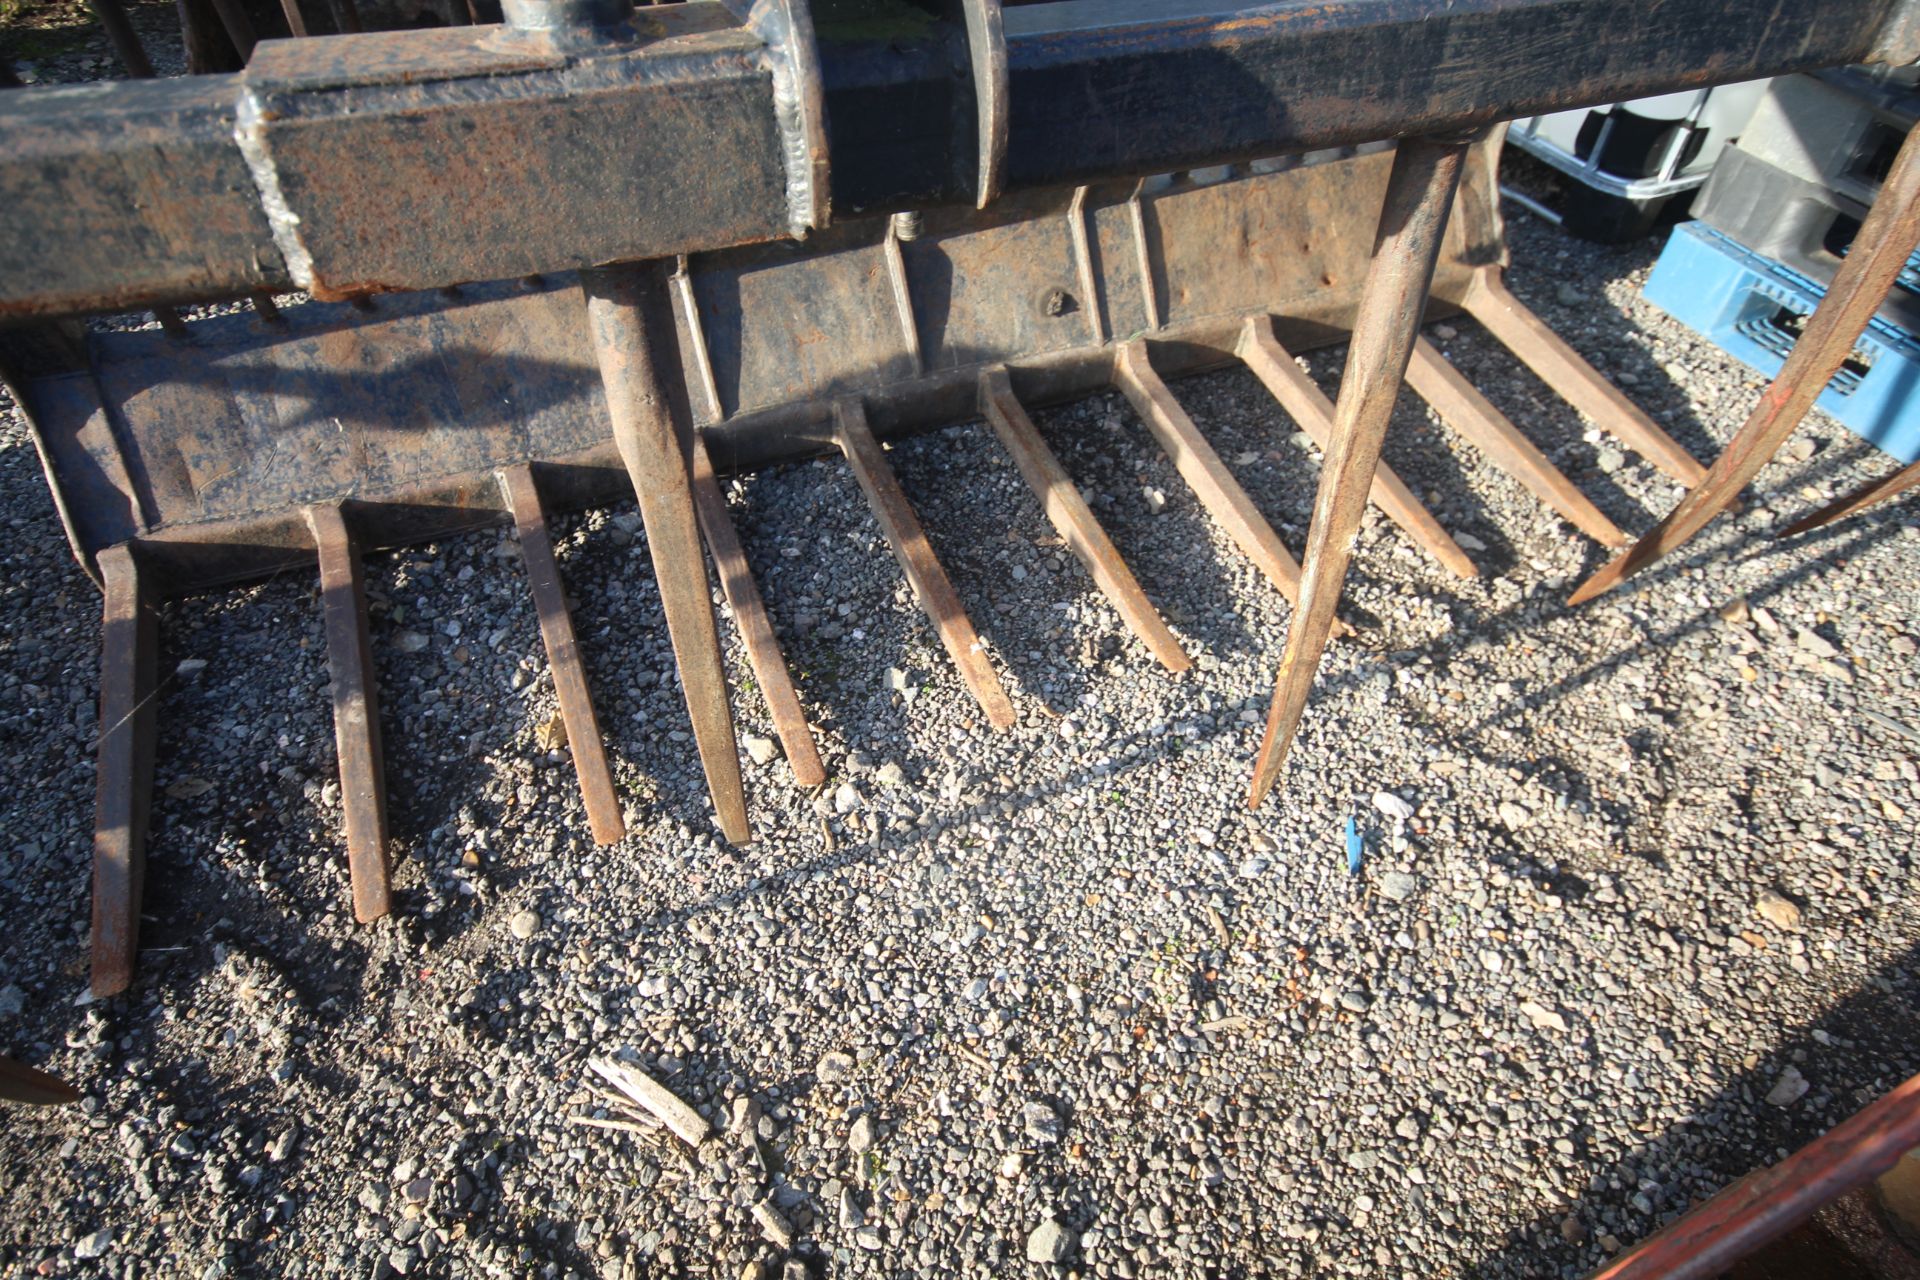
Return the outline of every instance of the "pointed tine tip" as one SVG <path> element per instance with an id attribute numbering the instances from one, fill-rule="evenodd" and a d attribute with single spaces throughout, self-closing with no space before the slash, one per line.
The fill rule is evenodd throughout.
<path id="1" fill-rule="evenodd" d="M 1580 585 L 1567 599 L 1567 607 L 1577 607 L 1612 590 L 1626 575 L 1631 554 L 1630 550 L 1620 554 Z"/>

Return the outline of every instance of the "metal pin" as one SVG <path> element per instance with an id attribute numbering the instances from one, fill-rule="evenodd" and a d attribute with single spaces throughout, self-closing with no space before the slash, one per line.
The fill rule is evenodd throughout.
<path id="1" fill-rule="evenodd" d="M 1543 453 L 1423 336 L 1416 341 L 1406 376 L 1407 384 L 1451 427 L 1487 456 L 1488 460 L 1515 479 L 1573 525 L 1610 548 L 1625 545 L 1629 540 Z"/>
<path id="2" fill-rule="evenodd" d="M 1291 620 L 1248 799 L 1249 808 L 1257 807 L 1275 783 L 1309 697 L 1335 616 L 1344 578 L 1387 428 L 1418 331 L 1467 145 L 1464 141 L 1413 137 L 1398 144 L 1336 405 L 1332 442 L 1323 468 L 1309 533 L 1301 608 Z"/>
<path id="3" fill-rule="evenodd" d="M 808 789 L 824 783 L 826 773 L 762 597 L 752 573 L 701 437 L 695 432 L 692 444 L 692 486 L 698 517 L 738 631 L 797 784 Z"/>
<path id="4" fill-rule="evenodd" d="M 847 459 L 893 553 L 946 650 L 992 725 L 1003 729 L 1015 723 L 1016 715 L 964 608 L 926 538 L 925 532 L 869 427 L 862 406 L 856 401 L 841 401 L 834 406 L 837 443 Z"/>
<path id="5" fill-rule="evenodd" d="M 1237 355 L 1271 392 L 1291 418 L 1325 451 L 1330 446 L 1334 405 L 1279 342 L 1271 316 L 1249 317 L 1243 330 Z M 1416 543 L 1457 576 L 1470 579 L 1478 576 L 1478 568 L 1384 460 L 1377 468 L 1369 498 Z"/>
<path id="6" fill-rule="evenodd" d="M 1130 629 L 1169 671 L 1187 671 L 1192 662 L 1146 595 L 1080 493 L 1015 396 L 1004 366 L 982 371 L 978 385 L 979 407 L 1040 503 L 1049 521 L 1076 555 Z"/>
<path id="7" fill-rule="evenodd" d="M 1579 587 L 1568 602 L 1576 605 L 1600 595 L 1683 544 L 1721 512 L 1778 452 L 1847 358 L 1920 239 L 1920 129 L 1909 132 L 1850 249 L 1783 366 L 1736 435 L 1705 476 L 1654 529 Z"/>
<path id="8" fill-rule="evenodd" d="M 152 588 L 129 543 L 103 549 L 96 558 L 104 589 L 100 725 L 98 741 L 92 903 L 91 992 L 98 999 L 127 990 L 137 954 L 154 754 L 156 707 L 157 622 Z"/>
<path id="9" fill-rule="evenodd" d="M 376 676 L 372 661 L 363 568 L 357 544 L 340 505 L 308 506 L 305 514 L 317 548 L 332 695 L 344 825 L 355 914 L 363 924 L 387 915 L 391 906 L 387 816 Z"/>
<path id="10" fill-rule="evenodd" d="M 603 741 L 576 638 L 535 477 L 530 466 L 524 463 L 498 472 L 501 489 L 515 523 L 523 563 L 527 571 L 555 691 L 595 844 L 605 845 L 617 842 L 626 834 L 623 815 L 608 765 Z"/>
<path id="11" fill-rule="evenodd" d="M 674 401 L 680 363 L 665 263 L 648 263 L 584 270 L 581 279 L 615 441 L 636 492 L 689 715 L 721 830 L 732 844 L 751 841 L 733 721 L 690 482 L 691 426 L 684 400 Z"/>

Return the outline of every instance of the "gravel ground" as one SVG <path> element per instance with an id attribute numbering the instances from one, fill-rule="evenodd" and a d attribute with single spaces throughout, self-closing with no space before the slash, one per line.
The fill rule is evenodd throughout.
<path id="1" fill-rule="evenodd" d="M 632 831 L 617 847 L 592 847 L 567 758 L 537 743 L 554 698 L 511 535 L 491 531 L 369 561 L 400 891 L 393 918 L 361 928 L 348 908 L 317 593 L 298 575 L 166 609 L 158 770 L 140 979 L 124 998 L 85 999 L 98 597 L 68 559 L 23 426 L 9 404 L 1 437 L 0 742 L 15 789 L 0 813 L 0 872 L 21 916 L 0 942 L 0 1049 L 76 1082 L 80 1107 L 10 1112 L 0 1130 L 0 1266 L 6 1274 L 374 1276 L 947 1275 L 1578 1275 L 1748 1170 L 1778 1158 L 1920 1068 L 1910 875 L 1920 745 L 1885 720 L 1920 726 L 1920 510 L 1900 505 L 1788 544 L 1770 532 L 1888 464 L 1822 416 L 1743 510 L 1629 590 L 1572 613 L 1560 602 L 1603 555 L 1405 400 L 1387 454 L 1486 570 L 1460 582 L 1370 516 L 1347 597 L 1359 635 L 1336 646 L 1278 797 L 1254 816 L 1240 805 L 1288 609 L 1210 524 L 1122 399 L 1107 395 L 1037 417 L 1197 663 L 1185 678 L 1162 673 L 1066 554 L 985 427 L 970 424 L 900 444 L 892 456 L 1011 691 L 1021 723 L 991 732 L 924 623 L 843 465 L 810 462 L 734 484 L 734 511 L 834 776 L 818 796 L 797 791 L 780 759 L 748 769 L 756 842 L 731 850 L 715 838 L 634 510 L 620 507 L 559 523 L 559 546 Z M 1735 429 L 1761 383 L 1638 298 L 1659 241 L 1603 250 L 1517 217 L 1512 287 L 1701 457 Z M 1469 322 L 1428 332 L 1618 523 L 1638 534 L 1678 495 L 1644 460 L 1603 440 Z M 1186 379 L 1175 389 L 1292 546 L 1302 544 L 1318 457 L 1247 373 Z M 587 1058 L 624 1054 L 729 1132 L 702 1146 L 572 1123 L 597 1111 Z M 1370 839 L 1364 871 L 1349 873 L 1340 828 L 1353 813 Z M 757 697 L 738 694 L 743 733 L 771 735 Z M 1337 349 L 1309 361 L 1331 389 Z"/>

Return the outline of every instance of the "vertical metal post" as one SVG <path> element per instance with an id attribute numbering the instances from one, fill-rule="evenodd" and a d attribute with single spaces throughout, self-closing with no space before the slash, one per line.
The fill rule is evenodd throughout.
<path id="1" fill-rule="evenodd" d="M 1851 247 L 1784 364 L 1738 432 L 1698 486 L 1688 492 L 1660 524 L 1580 586 L 1568 600 L 1575 606 L 1606 592 L 1686 542 L 1729 505 L 1785 443 L 1845 360 L 1920 240 L 1920 128 L 1910 131 Z"/>
<path id="2" fill-rule="evenodd" d="M 582 271 L 590 329 L 604 385 L 615 441 L 636 493 L 692 725 L 720 825 L 728 840 L 737 844 L 751 840 L 730 704 L 691 487 L 691 422 L 687 406 L 672 399 L 681 371 L 666 263 L 650 262 Z"/>
<path id="3" fill-rule="evenodd" d="M 1353 544 L 1365 508 L 1387 428 L 1425 311 L 1428 292 L 1469 141 L 1465 139 L 1411 138 L 1398 145 L 1337 400 L 1332 441 L 1325 460 L 1308 537 L 1299 608 L 1292 618 L 1248 798 L 1249 808 L 1257 807 L 1274 785 L 1300 720 L 1331 630 Z"/>
<path id="4" fill-rule="evenodd" d="M 137 950 L 154 755 L 157 648 L 157 620 L 151 587 L 128 543 L 103 549 L 96 557 L 105 593 L 103 623 L 92 899 L 91 991 L 99 999 L 122 992 L 130 985 Z"/>

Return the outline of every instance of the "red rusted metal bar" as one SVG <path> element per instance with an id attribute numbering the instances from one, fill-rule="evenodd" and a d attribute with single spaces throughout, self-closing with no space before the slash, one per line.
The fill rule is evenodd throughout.
<path id="1" fill-rule="evenodd" d="M 514 520 L 523 561 L 528 575 L 556 695 L 594 840 L 601 845 L 615 843 L 626 835 L 624 819 L 607 760 L 603 739 L 586 677 L 535 476 L 527 464 L 500 471 L 501 490 Z"/>
<path id="2" fill-rule="evenodd" d="M 637 496 L 688 711 L 720 827 L 729 842 L 741 845 L 751 840 L 731 709 L 690 481 L 691 422 L 684 398 L 666 266 L 655 261 L 631 266 L 594 269 L 582 273 L 590 330 L 604 386 L 615 442 Z"/>
<path id="3" fill-rule="evenodd" d="M 1920 484 L 1920 462 L 1916 462 L 1889 476 L 1866 485 L 1789 525 L 1780 536 L 1793 536 L 1813 530 L 1860 512 L 1893 498 Z"/>
<path id="4" fill-rule="evenodd" d="M 1114 358 L 1114 380 L 1209 513 L 1240 549 L 1289 601 L 1298 604 L 1301 569 L 1276 532 L 1152 367 L 1145 343 L 1137 340 L 1120 346 Z"/>
<path id="5" fill-rule="evenodd" d="M 955 590 L 926 538 L 925 531 L 868 426 L 863 408 L 855 401 L 841 401 L 834 406 L 836 438 L 898 563 L 951 659 L 993 726 L 1006 729 L 1016 721 L 1015 711 Z"/>
<path id="6" fill-rule="evenodd" d="M 1248 318 L 1238 348 L 1239 357 L 1272 394 L 1291 418 L 1325 451 L 1331 444 L 1334 406 L 1279 341 L 1271 315 Z M 1384 460 L 1378 467 L 1369 498 L 1416 543 L 1457 576 L 1470 579 L 1478 576 L 1478 568 Z"/>
<path id="7" fill-rule="evenodd" d="M 788 667 L 702 440 L 696 433 L 692 445 L 692 485 L 697 514 L 724 593 L 796 783 L 809 788 L 823 784 L 827 775 Z"/>
<path id="8" fill-rule="evenodd" d="M 1748 419 L 1702 481 L 1651 531 L 1580 586 L 1568 601 L 1576 605 L 1595 598 L 1682 545 L 1726 508 L 1781 448 L 1844 362 L 1920 240 L 1920 129 L 1909 132 L 1849 250 L 1778 375 L 1769 384 Z"/>
<path id="9" fill-rule="evenodd" d="M 1483 267 L 1475 274 L 1462 302 L 1464 309 L 1516 357 L 1569 402 L 1581 414 L 1688 488 L 1700 483 L 1706 469 L 1556 333 L 1514 297 L 1506 287 L 1498 267 Z"/>
<path id="10" fill-rule="evenodd" d="M 119 0 L 88 0 L 88 5 L 106 33 L 128 77 L 144 79 L 152 78 L 155 73 L 141 41 Z"/>
<path id="11" fill-rule="evenodd" d="M 317 550 L 331 685 L 344 826 L 355 915 L 363 924 L 387 915 L 391 907 L 387 812 L 376 675 L 372 660 L 363 569 L 358 544 L 340 505 L 311 506 L 305 511 Z"/>
<path id="12" fill-rule="evenodd" d="M 1336 408 L 1332 442 L 1322 472 L 1309 533 L 1301 606 L 1290 625 L 1247 802 L 1255 809 L 1274 785 L 1305 708 L 1335 616 L 1347 567 L 1386 432 L 1425 309 L 1428 292 L 1468 142 L 1415 137 L 1399 142 L 1380 220 L 1373 254 L 1350 342 Z"/>
<path id="13" fill-rule="evenodd" d="M 1623 546 L 1630 540 L 1529 440 L 1424 337 L 1416 341 L 1406 376 L 1408 385 L 1447 423 L 1501 468 L 1577 528 L 1609 547 Z"/>
<path id="14" fill-rule="evenodd" d="M 56 1105 L 75 1102 L 82 1097 L 78 1091 L 59 1078 L 0 1055 L 0 1099 L 34 1105 Z"/>
<path id="15" fill-rule="evenodd" d="M 156 706 L 157 628 L 154 592 L 130 545 L 124 544 L 102 550 L 97 557 L 104 593 L 92 896 L 91 991 L 97 997 L 112 996 L 129 988 L 137 953 L 154 757 Z"/>
<path id="16" fill-rule="evenodd" d="M 310 33 L 299 5 L 299 0 L 280 0 L 281 7 L 288 24 L 291 35 L 296 38 L 305 38 Z"/>
<path id="17" fill-rule="evenodd" d="M 1716 1276 L 1842 1194 L 1885 1173 L 1920 1142 L 1920 1076 L 1916 1076 L 1779 1163 L 1743 1178 L 1648 1240 L 1596 1271 L 1590 1280 L 1688 1280 Z"/>
<path id="18" fill-rule="evenodd" d="M 1045 515 L 1135 635 L 1169 671 L 1180 672 L 1191 668 L 1190 658 L 1147 597 L 1078 490 L 1015 396 L 1005 368 L 998 367 L 981 372 L 979 383 L 980 409 L 1042 506 Z"/>
<path id="19" fill-rule="evenodd" d="M 240 0 L 210 0 L 222 26 L 244 65 L 250 61 L 258 41 L 250 18 Z"/>

